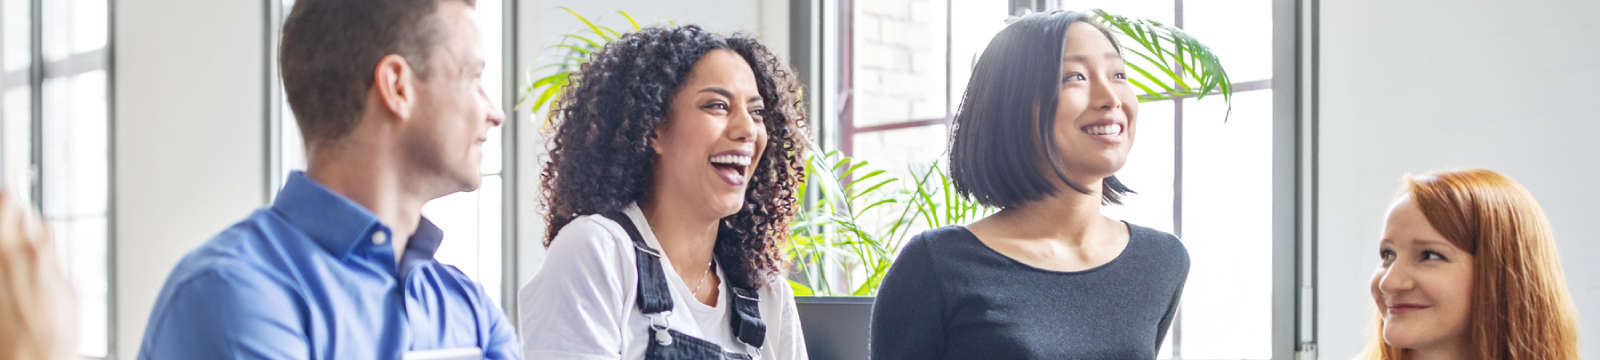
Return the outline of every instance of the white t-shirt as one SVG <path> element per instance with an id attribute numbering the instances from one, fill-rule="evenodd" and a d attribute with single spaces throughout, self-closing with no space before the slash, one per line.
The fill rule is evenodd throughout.
<path id="1" fill-rule="evenodd" d="M 591 215 L 576 218 L 560 230 L 548 250 L 542 269 L 518 292 L 523 356 L 527 359 L 642 359 L 650 337 L 648 331 L 651 322 L 637 307 L 638 278 L 633 243 L 621 225 L 603 216 Z M 738 341 L 730 328 L 729 291 L 720 286 L 715 308 L 683 295 L 692 292 L 674 269 L 669 259 L 663 256 L 661 262 L 674 306 L 667 318 L 668 328 L 718 344 L 729 352 L 752 353 L 752 348 Z M 758 289 L 760 315 L 766 326 L 766 342 L 753 357 L 764 360 L 808 359 L 791 288 L 781 278 Z M 631 205 L 623 211 L 636 225 L 648 246 L 660 250 L 661 246 L 637 205 Z"/>

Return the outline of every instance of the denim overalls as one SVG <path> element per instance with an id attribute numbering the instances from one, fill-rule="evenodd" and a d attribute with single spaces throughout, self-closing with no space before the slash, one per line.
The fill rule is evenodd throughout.
<path id="1" fill-rule="evenodd" d="M 647 333 L 650 338 L 645 353 L 645 360 L 750 360 L 760 355 L 755 351 L 745 354 L 727 352 L 714 343 L 678 332 L 667 327 L 667 317 L 674 305 L 660 261 L 661 253 L 647 245 L 637 227 L 627 216 L 617 212 L 602 214 L 621 225 L 628 234 L 635 248 L 637 270 L 639 275 L 637 304 L 642 313 L 652 321 Z M 751 350 L 757 349 L 764 343 L 766 327 L 760 318 L 758 293 L 733 286 L 728 281 L 723 282 L 728 284 L 725 296 L 731 296 L 730 302 L 733 312 L 730 323 L 733 334 Z"/>

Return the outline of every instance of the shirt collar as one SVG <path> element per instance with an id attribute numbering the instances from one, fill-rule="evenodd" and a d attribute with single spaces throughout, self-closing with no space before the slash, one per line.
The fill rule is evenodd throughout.
<path id="1" fill-rule="evenodd" d="M 375 214 L 363 206 L 305 176 L 302 171 L 293 171 L 271 207 L 279 215 L 308 235 L 313 241 L 335 256 L 342 258 L 364 242 L 370 240 L 374 232 L 391 233 L 387 226 L 381 223 Z M 411 237 L 402 257 L 401 270 L 409 270 L 414 267 L 431 261 L 441 243 L 443 235 L 442 230 L 424 217 L 419 220 L 417 229 Z"/>

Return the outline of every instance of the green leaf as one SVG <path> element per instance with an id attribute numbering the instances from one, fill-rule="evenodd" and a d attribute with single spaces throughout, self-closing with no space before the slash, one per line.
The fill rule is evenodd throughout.
<path id="1" fill-rule="evenodd" d="M 641 29 L 641 28 L 632 16 L 627 13 L 623 11 L 618 10 L 617 13 L 621 14 L 622 16 L 626 18 L 636 32 Z"/>
<path id="2" fill-rule="evenodd" d="M 589 45 L 593 49 L 597 49 L 602 47 L 600 43 L 583 36 L 575 34 L 564 34 L 561 36 L 565 39 L 575 39 L 583 42 Z"/>
<path id="3" fill-rule="evenodd" d="M 562 91 L 568 80 L 564 77 L 557 80 L 548 87 L 546 89 L 535 101 L 534 105 L 531 111 L 536 113 L 554 96 Z"/>
<path id="4" fill-rule="evenodd" d="M 614 40 L 614 39 L 601 32 L 599 27 L 594 24 L 584 17 L 580 15 L 571 9 L 563 6 L 559 7 L 560 9 L 565 10 L 575 17 L 581 21 L 591 29 L 597 34 L 601 36 L 605 41 L 609 42 Z"/>
<path id="5" fill-rule="evenodd" d="M 592 54 L 593 50 L 576 46 L 564 44 L 557 44 L 552 47 L 572 50 L 576 52 L 580 53 L 584 55 L 588 55 Z"/>
<path id="6" fill-rule="evenodd" d="M 795 296 L 810 296 L 815 295 L 814 291 L 810 287 L 795 281 L 789 280 L 788 282 L 791 287 Z"/>

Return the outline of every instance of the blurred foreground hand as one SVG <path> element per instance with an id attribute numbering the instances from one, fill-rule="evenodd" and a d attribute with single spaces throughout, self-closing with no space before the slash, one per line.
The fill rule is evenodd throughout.
<path id="1" fill-rule="evenodd" d="M 75 358 L 75 298 L 70 283 L 64 278 L 58 265 L 53 242 L 44 223 L 29 210 L 29 206 L 6 190 L 0 190 L 0 360 L 42 359 L 62 360 Z"/>

